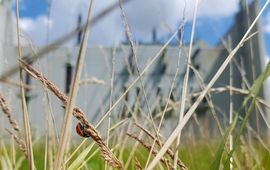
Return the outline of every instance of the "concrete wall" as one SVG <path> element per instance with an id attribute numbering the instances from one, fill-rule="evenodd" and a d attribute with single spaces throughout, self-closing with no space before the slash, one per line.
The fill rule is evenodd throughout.
<path id="1" fill-rule="evenodd" d="M 89 48 L 87 52 L 81 80 L 95 78 L 105 81 L 104 85 L 96 84 L 87 84 L 81 85 L 78 95 L 77 104 L 84 110 L 91 122 L 97 122 L 102 115 L 108 110 L 110 99 L 110 83 L 112 72 L 112 63 L 114 63 L 115 70 L 114 74 L 115 78 L 113 93 L 113 101 L 116 101 L 120 95 L 122 95 L 125 89 L 137 76 L 136 71 L 134 75 L 128 72 L 129 68 L 130 47 L 126 46 L 121 46 L 116 48 Z M 144 86 L 151 109 L 155 109 L 157 98 L 162 98 L 165 100 L 168 96 L 172 81 L 177 68 L 178 58 L 180 52 L 181 54 L 181 59 L 179 67 L 180 70 L 177 78 L 174 92 L 175 100 L 180 100 L 182 83 L 186 62 L 186 48 L 180 49 L 176 46 L 172 46 L 167 48 L 165 52 L 154 63 L 142 78 Z M 64 92 L 65 88 L 65 65 L 70 60 L 70 56 L 75 60 L 78 52 L 78 48 L 61 48 L 49 54 L 44 58 L 36 62 L 33 66 L 43 73 Z M 34 127 L 44 128 L 43 124 L 49 109 L 46 98 L 45 91 L 40 82 L 31 78 L 31 85 L 34 88 L 28 93 L 32 98 L 29 103 L 29 112 L 31 116 L 31 121 Z M 220 50 L 213 50 L 200 44 L 195 46 L 193 53 L 200 47 L 200 51 L 194 60 L 194 64 L 199 65 L 199 71 L 203 79 L 207 76 L 216 59 L 215 54 L 218 54 Z M 114 116 L 119 117 L 123 111 L 125 105 L 131 108 L 135 105 L 137 99 L 139 98 L 142 114 L 146 114 L 148 111 L 146 107 L 145 100 L 142 94 L 138 97 L 137 93 L 141 86 L 138 82 L 130 91 L 128 95 L 128 100 L 122 101 L 114 111 Z M 146 65 L 157 53 L 161 49 L 161 45 L 138 46 L 137 50 L 138 64 L 140 70 L 144 69 Z M 18 118 L 21 119 L 21 115 L 19 97 L 19 88 L 17 87 L 3 84 L 5 95 L 8 95 L 8 100 L 12 105 L 14 114 L 18 115 Z M 53 95 L 49 92 L 52 105 L 52 110 L 55 115 L 57 122 L 61 122 L 63 115 L 62 103 Z M 3 69 L 6 70 L 17 64 L 16 58 L 17 52 L 15 47 L 5 47 L 8 62 L 4 65 Z M 191 91 L 200 91 L 199 86 L 195 85 L 197 78 L 191 76 Z M 28 47 L 21 49 L 25 55 L 29 55 L 33 51 Z M 18 81 L 18 73 L 11 78 Z M 173 116 L 177 116 L 178 112 Z"/>

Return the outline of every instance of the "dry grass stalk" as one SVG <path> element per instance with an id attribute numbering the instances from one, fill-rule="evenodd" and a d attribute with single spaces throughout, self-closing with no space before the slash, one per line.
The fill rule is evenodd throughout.
<path id="1" fill-rule="evenodd" d="M 231 86 L 225 86 L 223 87 L 211 88 L 209 91 L 209 93 L 220 93 L 228 91 L 230 91 L 230 90 L 236 94 L 248 95 L 249 93 L 249 91 L 247 90 L 245 90 Z M 266 101 L 259 97 L 257 97 L 256 100 L 260 103 L 262 104 L 269 109 L 270 109 L 270 105 Z M 192 96 L 193 97 L 199 96 L 202 92 L 196 92 L 198 93 L 193 93 Z M 251 94 L 252 97 L 254 97 L 254 94 Z"/>
<path id="2" fill-rule="evenodd" d="M 136 51 L 136 47 L 132 37 L 132 33 L 130 28 L 127 22 L 126 16 L 124 11 L 123 9 L 122 0 L 119 0 L 119 5 L 121 12 L 121 18 L 124 25 L 126 35 L 127 35 L 128 42 L 130 43 L 132 55 L 132 67 L 135 66 L 137 73 L 138 73 L 139 81 L 143 94 L 147 108 L 148 112 L 148 116 L 149 116 L 154 129 L 157 136 L 158 138 L 158 133 L 157 128 L 154 122 L 154 120 L 152 116 L 151 111 L 148 100 L 146 94 L 145 90 L 144 85 L 142 82 L 141 76 L 139 76 L 141 74 L 140 70 L 138 66 L 137 55 Z"/>
<path id="3" fill-rule="evenodd" d="M 140 76 L 141 75 L 140 70 L 138 66 L 137 58 L 136 49 L 135 43 L 134 43 L 131 30 L 127 22 L 126 16 L 124 11 L 123 8 L 121 0 L 119 0 L 119 5 L 121 13 L 121 17 L 125 30 L 127 37 L 129 44 L 130 42 L 132 59 L 131 63 L 131 67 L 135 67 L 139 78 L 139 81 L 142 91 L 145 101 L 146 106 L 148 111 L 148 115 L 151 121 L 152 125 L 157 137 L 157 140 L 159 140 L 158 130 L 155 124 L 153 117 L 151 113 L 150 105 L 149 104 L 145 90 L 144 85 Z M 152 149 L 151 149 L 147 160 L 146 165 L 147 166 L 150 159 L 150 156 L 152 152 L 153 146 Z"/>
<path id="4" fill-rule="evenodd" d="M 156 140 L 156 137 L 155 137 L 146 129 L 141 125 L 135 122 L 134 123 L 135 127 L 136 126 L 149 136 L 152 140 Z M 162 145 L 161 142 L 162 141 L 157 140 L 157 143 L 160 147 Z"/>
<path id="5" fill-rule="evenodd" d="M 72 79 L 71 85 L 65 112 L 63 125 L 61 130 L 61 134 L 59 144 L 57 149 L 55 162 L 54 169 L 59 169 L 61 168 L 64 157 L 68 144 L 67 144 L 70 139 L 70 132 L 72 119 L 73 109 L 74 109 L 78 91 L 79 89 L 79 82 L 81 75 L 82 71 L 88 43 L 88 39 L 90 31 L 88 28 L 84 28 L 82 32 L 83 34 L 81 44 L 79 49 L 79 53 L 77 58 L 75 70 L 74 75 Z M 90 23 L 91 17 L 92 8 L 93 0 L 91 0 L 89 5 L 86 24 Z"/>
<path id="6" fill-rule="evenodd" d="M 222 136 L 224 135 L 224 131 L 219 120 L 217 116 L 217 114 L 215 110 L 214 104 L 212 100 L 212 97 L 210 92 L 208 92 L 208 93 L 205 97 L 206 100 L 210 110 L 210 112 L 212 115 L 217 125 L 219 131 Z M 204 83 L 203 79 L 198 71 L 195 67 L 191 65 L 190 67 L 195 74 L 199 85 L 202 90 L 204 89 L 206 85 Z"/>
<path id="7" fill-rule="evenodd" d="M 26 146 L 24 142 L 21 138 L 18 137 L 18 135 L 11 131 L 7 129 L 6 130 L 12 137 L 18 145 L 20 149 L 24 154 L 27 158 L 28 156 L 27 155 L 27 151 Z"/>
<path id="8" fill-rule="evenodd" d="M 156 140 L 156 138 L 146 129 L 142 126 L 135 122 L 134 124 L 149 136 L 152 140 Z M 187 166 L 179 159 L 177 161 L 178 166 L 182 168 L 184 170 L 188 170 Z M 173 161 L 174 160 L 174 156 L 175 156 L 172 150 L 170 148 L 169 150 L 168 148 L 167 153 L 170 157 Z M 162 144 L 161 142 L 157 140 L 157 144 L 161 147 L 163 146 L 163 142 Z"/>
<path id="9" fill-rule="evenodd" d="M 16 120 L 11 116 L 11 109 L 4 98 L 0 92 L 0 105 L 4 114 L 7 116 L 9 123 L 12 127 L 13 129 L 16 133 L 13 132 L 7 129 L 6 129 L 9 134 L 13 137 L 15 141 L 18 145 L 21 150 L 25 155 L 27 157 L 26 145 L 25 145 L 24 141 L 20 138 L 21 134 L 21 133 Z"/>
<path id="10" fill-rule="evenodd" d="M 101 85 L 108 85 L 108 83 L 106 81 L 99 79 L 95 77 L 93 77 L 89 79 L 80 80 L 80 85 L 92 84 Z"/>
<path id="11" fill-rule="evenodd" d="M 135 165 L 135 170 L 143 170 L 143 169 L 140 163 L 136 157 L 135 157 L 134 161 Z"/>
<path id="12" fill-rule="evenodd" d="M 4 114 L 7 116 L 8 120 L 14 131 L 15 131 L 19 134 L 20 134 L 20 130 L 16 121 L 13 117 L 12 119 L 11 113 L 11 109 L 4 98 L 3 97 L 1 93 L 0 94 L 0 105 Z"/>
<path id="13" fill-rule="evenodd" d="M 0 80 L 0 81 L 9 85 L 15 86 L 16 87 L 20 87 L 22 84 L 23 88 L 28 89 L 30 90 L 34 88 L 33 86 L 29 85 L 28 85 L 24 83 L 21 84 L 17 82 L 7 78 L 6 79 Z"/>
<path id="14" fill-rule="evenodd" d="M 178 124 L 180 124 L 183 119 L 186 106 L 185 104 L 186 104 L 187 95 L 189 91 L 188 85 L 189 79 L 190 70 L 191 58 L 193 46 L 193 42 L 195 33 L 196 21 L 198 5 L 198 0 L 196 0 L 195 5 L 195 7 L 193 15 L 192 29 L 191 33 L 190 44 L 187 61 L 186 69 L 182 87 L 181 105 L 180 108 Z M 177 163 L 177 157 L 180 143 L 181 135 L 181 130 L 178 134 L 176 141 L 176 148 L 174 162 L 174 169 L 176 169 Z"/>
<path id="15" fill-rule="evenodd" d="M 140 139 L 135 135 L 134 134 L 126 133 L 126 135 L 136 140 L 137 141 L 150 152 L 152 150 L 151 154 L 155 156 L 156 156 L 157 152 L 156 150 L 155 150 L 150 146 L 146 144 L 145 143 L 145 142 Z M 170 165 L 168 161 L 163 158 L 160 159 L 160 160 L 164 165 L 165 167 L 169 167 L 170 170 L 173 170 L 173 168 L 171 164 Z"/>
<path id="16" fill-rule="evenodd" d="M 85 115 L 82 110 L 78 107 L 74 107 L 73 112 L 73 116 L 79 120 L 81 124 L 85 127 L 85 132 L 89 134 L 93 140 L 97 143 L 100 148 L 103 158 L 112 166 L 116 168 L 121 168 L 122 164 L 113 154 L 102 139 L 100 134 L 99 133 L 92 124 L 89 123 Z M 47 88 L 53 92 L 63 103 L 65 105 L 67 105 L 67 101 L 68 99 L 66 95 L 62 92 L 59 89 L 56 85 L 55 85 L 38 71 L 30 65 L 25 62 L 22 60 L 19 61 L 24 65 L 24 69 L 35 78 L 42 82 L 42 84 L 45 84 Z"/>
<path id="17" fill-rule="evenodd" d="M 25 94 L 25 90 L 23 86 L 23 82 L 22 67 L 21 63 L 19 63 L 20 68 L 19 66 L 20 88 L 21 106 L 22 107 L 23 121 L 24 129 L 25 133 L 24 134 L 25 138 L 25 142 L 27 150 L 28 165 L 29 169 L 33 170 L 35 169 L 34 160 L 33 149 L 31 135 L 31 131 L 30 124 L 29 115 L 27 107 Z M 19 0 L 16 0 L 16 33 L 17 41 L 18 59 L 21 59 L 22 57 L 22 52 L 20 40 L 20 29 L 19 18 L 20 20 L 19 11 Z"/>
<path id="18" fill-rule="evenodd" d="M 247 169 L 252 169 L 253 166 L 254 168 L 254 160 L 253 162 L 252 158 L 249 154 L 250 151 L 251 153 L 250 149 L 251 150 L 247 144 L 244 144 L 240 146 L 240 149 L 243 154 L 244 167 L 242 168 Z"/>

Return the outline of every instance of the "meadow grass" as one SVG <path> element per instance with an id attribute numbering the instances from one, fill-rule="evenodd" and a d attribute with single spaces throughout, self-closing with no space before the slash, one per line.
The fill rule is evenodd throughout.
<path id="1" fill-rule="evenodd" d="M 201 90 L 187 108 L 186 102 L 174 103 L 169 106 L 170 96 L 175 85 L 175 78 L 171 84 L 170 93 L 167 98 L 165 107 L 162 107 L 161 113 L 155 118 L 148 103 L 142 79 L 149 69 L 180 31 L 184 31 L 182 25 L 174 32 L 168 40 L 151 59 L 141 71 L 137 65 L 136 46 L 133 39 L 131 29 L 126 20 L 123 7 L 120 1 L 121 16 L 131 49 L 136 69 L 136 77 L 115 102 L 112 97 L 114 75 L 112 70 L 111 85 L 110 107 L 95 126 L 87 118 L 82 110 L 75 104 L 88 40 L 89 29 L 91 18 L 91 0 L 87 22 L 83 28 L 84 36 L 81 44 L 70 93 L 67 97 L 60 89 L 40 71 L 29 64 L 55 47 L 55 43 L 64 42 L 65 37 L 40 50 L 40 52 L 27 59 L 23 58 L 21 54 L 20 41 L 18 0 L 17 1 L 16 16 L 17 22 L 18 60 L 20 67 L 20 86 L 23 118 L 24 122 L 23 128 L 18 126 L 11 110 L 4 97 L 0 91 L 0 105 L 12 128 L 7 130 L 12 137 L 1 140 L 0 161 L 0 168 L 5 169 L 102 169 L 108 170 L 113 169 L 183 169 L 202 170 L 215 169 L 270 169 L 270 153 L 268 136 L 269 127 L 261 130 L 251 125 L 250 120 L 251 114 L 255 112 L 264 115 L 264 110 L 259 108 L 262 104 L 269 109 L 267 102 L 259 97 L 264 83 L 270 75 L 270 62 L 251 85 L 246 84 L 247 89 L 237 89 L 229 85 L 225 91 L 231 95 L 236 91 L 245 96 L 241 107 L 236 110 L 229 109 L 227 118 L 229 123 L 216 116 L 215 109 L 210 93 L 214 84 L 234 58 L 241 47 L 255 35 L 251 32 L 262 13 L 270 1 L 266 2 L 237 45 L 229 53 L 227 57 L 209 82 L 205 84 L 191 62 L 192 43 L 195 29 L 196 14 L 193 19 L 193 26 L 188 56 L 188 62 L 184 77 L 181 101 L 188 100 L 188 92 L 189 72 L 194 71 L 200 83 Z M 49 118 L 45 136 L 35 136 L 30 128 L 30 121 L 25 99 L 22 70 L 24 70 L 43 85 L 45 89 L 52 92 L 63 104 L 66 110 L 65 119 L 60 135 L 60 140 L 51 132 L 56 130 Z M 139 83 L 147 108 L 147 113 L 142 113 L 144 109 L 131 108 L 127 117 L 111 120 L 111 113 L 134 86 Z M 210 108 L 209 115 L 213 121 L 211 127 L 202 125 L 200 115 L 195 115 L 204 98 Z M 166 134 L 161 134 L 162 124 L 166 121 L 173 121 L 168 117 L 164 117 L 170 106 L 178 121 L 172 132 L 166 130 Z M 76 118 L 79 122 L 76 128 L 78 134 L 86 140 L 70 135 L 71 119 Z M 0 80 L 4 80 L 17 70 L 13 68 L 1 76 Z M 109 120 L 105 132 L 98 129 L 107 119 Z M 263 116 L 262 123 L 268 125 L 268 121 Z M 179 43 L 179 49 L 183 46 L 180 38 Z M 242 80 L 246 80 L 245 74 L 242 74 Z M 174 104 L 181 107 L 173 108 Z M 179 75 L 177 70 L 174 77 Z M 20 133 L 24 129 L 24 136 Z M 106 133 L 107 137 L 101 136 Z M 181 56 L 179 51 L 179 61 Z M 78 32 L 77 28 L 74 32 Z"/>
<path id="2" fill-rule="evenodd" d="M 217 148 L 220 141 L 216 140 L 212 141 L 199 140 L 199 142 L 183 142 L 183 146 L 180 146 L 179 152 L 179 156 L 182 160 L 187 165 L 190 170 L 198 170 L 196 169 L 205 170 L 209 170 L 209 162 L 212 162 L 214 159 L 213 151 Z M 254 156 L 252 152 L 249 152 L 248 148 L 245 149 L 241 148 L 237 149 L 236 154 L 239 160 L 241 166 L 236 169 L 270 169 L 270 155 L 269 151 L 264 148 L 257 142 L 255 145 L 255 151 L 258 156 L 260 160 L 260 165 L 257 164 Z M 91 159 L 87 160 L 82 167 L 82 169 L 105 169 L 105 162 L 100 155 L 100 151 L 96 152 L 99 148 L 95 145 L 92 150 L 88 153 L 87 157 L 91 156 Z M 33 149 L 33 153 L 35 160 L 36 169 L 44 169 L 44 154 L 45 150 L 44 145 L 41 140 L 37 145 L 34 145 Z M 136 157 L 139 162 L 143 167 L 145 165 L 147 160 L 148 150 L 147 150 L 141 146 L 137 148 L 134 158 Z M 126 146 L 124 150 L 123 158 L 122 160 L 124 164 L 127 160 L 132 149 L 132 146 Z M 24 170 L 28 169 L 28 163 L 26 159 L 24 158 L 17 169 Z M 16 151 L 16 160 L 18 160 L 24 156 L 18 148 Z M 133 170 L 135 169 L 135 163 L 134 159 L 128 167 L 128 169 Z M 70 161 L 67 167 L 80 155 L 80 150 Z M 8 153 L 12 153 L 12 146 L 6 145 Z M 74 151 L 75 147 L 70 147 L 70 152 Z M 4 157 L 3 152 L 0 152 L 0 157 Z M 212 151 L 208 149 L 210 144 L 212 148 Z M 222 159 L 223 163 L 225 163 L 226 159 Z"/>

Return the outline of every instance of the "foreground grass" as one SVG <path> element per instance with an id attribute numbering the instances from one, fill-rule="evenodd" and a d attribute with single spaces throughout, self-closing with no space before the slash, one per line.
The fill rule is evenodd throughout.
<path id="1" fill-rule="evenodd" d="M 25 103 L 25 96 L 22 89 L 21 97 L 24 104 L 22 110 L 25 115 L 25 127 L 26 137 L 16 141 L 25 155 L 18 149 L 13 150 L 12 141 L 5 140 L 6 144 L 1 143 L 0 158 L 0 169 L 28 169 L 35 165 L 35 169 L 59 169 L 64 161 L 63 169 L 113 169 L 107 164 L 120 169 L 144 169 L 145 166 L 148 170 L 157 169 L 165 169 L 166 165 L 172 169 L 173 165 L 176 166 L 177 160 L 173 161 L 173 154 L 177 153 L 175 147 L 179 142 L 182 130 L 193 116 L 199 105 L 208 94 L 212 87 L 241 47 L 252 37 L 250 35 L 255 24 L 270 1 L 268 0 L 263 7 L 235 48 L 231 51 L 218 70 L 208 83 L 202 86 L 202 91 L 184 116 L 185 102 L 181 102 L 181 109 L 179 117 L 184 119 L 179 122 L 173 133 L 165 132 L 165 135 L 172 134 L 167 138 L 163 139 L 161 144 L 158 138 L 162 137 L 158 130 L 150 126 L 148 137 L 155 141 L 156 145 L 149 139 L 143 138 L 147 145 L 139 141 L 142 139 L 136 135 L 133 139 L 128 138 L 126 144 L 122 140 L 129 131 L 125 129 L 120 134 L 118 130 L 109 134 L 110 128 L 107 131 L 107 137 L 101 137 L 95 128 L 86 118 L 84 114 L 79 108 L 73 109 L 78 87 L 81 67 L 76 67 L 75 71 L 79 76 L 74 78 L 72 91 L 70 96 L 66 96 L 48 79 L 26 62 L 23 65 L 23 69 L 40 81 L 60 99 L 67 109 L 66 113 L 72 114 L 80 121 L 79 132 L 85 137 L 89 137 L 97 143 L 89 143 L 89 139 L 67 162 L 67 158 L 71 155 L 78 145 L 73 139 L 66 140 L 69 135 L 66 131 L 62 131 L 60 142 L 56 142 L 50 139 L 46 141 L 54 144 L 46 146 L 44 137 L 35 143 L 33 139 L 33 155 L 32 152 L 32 136 L 27 115 L 27 107 Z M 189 169 L 229 169 L 230 158 L 233 158 L 234 169 L 270 169 L 269 150 L 269 145 L 265 139 L 260 138 L 265 136 L 253 129 L 247 131 L 251 115 L 259 109 L 258 104 L 259 93 L 266 78 L 270 76 L 270 63 L 264 72 L 254 81 L 252 86 L 246 84 L 247 93 L 241 108 L 223 110 L 227 113 L 230 112 L 229 119 L 220 137 L 206 136 L 198 139 L 197 134 L 189 133 L 193 138 L 189 136 L 181 138 L 179 156 Z M 160 50 L 151 60 L 141 72 L 138 70 L 138 77 L 132 82 L 121 96 L 115 101 L 111 101 L 111 106 L 102 119 L 101 123 L 114 109 L 137 82 L 140 82 L 142 77 L 165 49 L 173 38 L 177 35 L 177 30 L 173 35 Z M 8 109 L 4 99 L 1 99 L 2 103 L 2 110 L 6 115 L 15 132 L 9 132 L 15 140 L 22 136 L 15 122 L 11 117 L 10 109 Z M 188 64 L 182 91 L 183 96 L 181 101 L 185 101 L 188 85 L 189 67 Z M 127 23 L 125 27 L 134 56 L 136 60 L 135 50 Z M 149 114 L 150 120 L 144 124 L 155 124 L 149 108 Z M 64 123 L 65 130 L 70 126 L 69 116 Z M 153 152 L 149 160 L 149 149 L 153 144 L 155 151 Z M 142 143 L 136 149 L 134 146 L 134 139 Z M 193 37 L 195 27 L 196 15 L 194 15 L 192 37 Z M 200 127 L 202 131 L 211 133 L 211 129 Z M 17 31 L 19 28 L 19 16 L 17 11 Z M 215 123 L 219 125 L 221 120 L 217 119 L 210 124 Z M 192 39 L 189 54 L 190 59 L 192 49 Z M 131 122 L 138 119 L 133 112 L 134 120 L 129 121 Z M 78 60 L 78 66 L 82 66 L 81 60 Z M 141 83 L 141 88 L 144 94 L 144 85 Z M 20 40 L 19 31 L 17 34 L 19 44 Z M 80 57 L 85 56 L 80 50 Z M 124 13 L 122 9 L 122 18 L 124 19 Z M 66 151 L 65 147 L 66 145 L 70 145 Z M 246 80 L 245 74 L 241 79 Z M 18 45 L 18 50 L 20 54 L 20 45 Z M 135 148 L 135 155 L 131 154 Z M 105 142 L 104 138 L 108 138 L 107 142 Z M 209 94 L 209 105 L 211 97 Z M 83 42 L 80 49 L 83 49 Z M 160 125 L 162 124 L 163 118 L 162 117 Z M 112 127 L 109 122 L 108 127 Z M 255 135 L 250 133 L 255 131 Z M 173 142 L 178 139 L 176 144 Z M 162 159 L 163 164 L 159 163 Z M 19 58 L 23 57 L 19 54 Z M 169 153 L 168 149 L 172 149 Z M 131 162 L 127 163 L 129 159 Z M 49 133 L 47 135 L 51 137 Z"/>
<path id="2" fill-rule="evenodd" d="M 183 143 L 179 150 L 179 155 L 183 162 L 187 165 L 190 170 L 209 170 L 209 166 L 214 159 L 214 154 L 219 144 L 219 140 L 214 141 L 209 139 L 209 141 L 202 140 L 194 141 L 187 141 Z M 263 147 L 259 142 L 255 142 L 254 147 L 250 148 L 246 145 L 241 145 L 239 149 L 236 150 L 235 155 L 238 163 L 234 165 L 237 169 L 270 169 L 270 154 L 268 150 Z M 84 165 L 79 169 L 105 169 L 106 164 L 100 155 L 100 152 L 95 145 L 88 154 L 86 159 L 90 158 L 89 160 L 85 160 Z M 35 144 L 33 149 L 34 153 L 34 160 L 36 169 L 44 169 L 44 161 L 45 145 L 40 143 Z M 28 163 L 24 156 L 19 149 L 16 149 L 16 164 L 17 169 L 24 170 L 28 170 Z M 140 163 L 142 167 L 144 167 L 149 153 L 147 150 L 139 146 L 136 151 L 134 156 Z M 127 162 L 129 156 L 132 149 L 131 145 L 125 147 L 122 160 L 124 164 Z M 67 165 L 69 170 L 71 164 L 74 163 L 75 159 L 79 157 L 84 148 L 83 148 L 74 155 Z M 128 169 L 135 170 L 135 159 L 133 159 L 129 165 Z M 11 154 L 12 152 L 12 148 L 8 143 L 5 146 L 8 153 Z M 0 153 L 1 160 L 5 155 L 1 148 Z M 71 147 L 69 154 L 70 153 L 75 150 L 75 147 Z M 1 161 L 0 163 L 0 167 L 4 167 Z M 119 150 L 115 150 L 114 153 L 119 153 Z M 222 159 L 223 163 L 225 163 L 226 159 Z M 158 165 L 156 169 L 161 169 Z"/>

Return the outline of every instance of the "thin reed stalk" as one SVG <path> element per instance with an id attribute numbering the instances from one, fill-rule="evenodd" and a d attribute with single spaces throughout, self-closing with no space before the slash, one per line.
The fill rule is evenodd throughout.
<path id="1" fill-rule="evenodd" d="M 110 90 L 110 107 L 111 107 L 113 103 L 113 99 L 114 91 L 113 92 L 114 84 L 115 64 L 115 47 L 113 51 L 111 64 L 112 66 L 111 75 Z M 111 114 L 110 114 L 108 119 L 107 134 L 107 139 L 106 143 L 109 148 L 110 133 L 111 119 Z M 105 169 L 106 170 L 108 169 L 108 166 L 106 162 Z"/>
<path id="2" fill-rule="evenodd" d="M 143 86 L 142 80 L 140 74 L 140 70 L 138 66 L 137 56 L 135 44 L 132 37 L 132 33 L 130 28 L 127 22 L 127 21 L 124 10 L 123 9 L 121 0 L 119 0 L 119 4 L 121 12 L 121 17 L 125 30 L 125 32 L 126 34 L 131 47 L 132 63 L 134 65 L 130 66 L 133 67 L 135 66 L 139 79 L 139 81 L 142 91 L 145 101 L 148 112 L 148 117 L 150 118 L 151 122 L 152 125 L 154 130 L 157 137 L 157 140 L 161 140 L 159 138 L 158 130 L 155 124 L 152 114 L 147 97 L 145 91 L 144 84 Z M 150 159 L 151 151 L 152 150 L 150 150 L 146 165 L 146 167 Z"/>
<path id="3" fill-rule="evenodd" d="M 234 111 L 233 107 L 234 109 L 233 100 L 233 92 L 230 88 L 229 92 L 230 98 L 229 113 L 229 124 L 231 125 L 233 122 L 233 109 Z M 233 84 L 233 71 L 232 62 L 230 62 L 229 67 L 229 72 L 230 76 L 229 83 L 231 87 Z M 230 134 L 229 139 L 229 151 L 231 152 L 233 148 L 233 136 L 234 135 Z M 230 170 L 233 170 L 233 157 L 231 157 L 230 160 Z"/>
<path id="4" fill-rule="evenodd" d="M 225 87 L 221 87 L 213 88 L 209 89 L 209 92 L 214 93 L 219 93 L 226 92 L 231 90 L 234 93 L 245 95 L 248 95 L 249 93 L 249 91 L 247 90 L 245 90 L 231 86 L 223 86 Z M 263 99 L 258 97 L 256 98 L 257 102 L 258 102 L 266 107 L 266 108 L 270 109 L 270 106 L 268 102 Z M 192 96 L 194 97 L 198 96 L 203 92 L 199 92 L 197 93 L 193 93 Z M 256 97 L 252 94 L 251 95 L 252 97 Z"/>
<path id="5" fill-rule="evenodd" d="M 153 140 L 157 139 L 146 129 L 142 126 L 137 123 L 134 123 L 137 127 L 147 134 L 152 140 Z M 188 169 L 186 165 L 179 159 L 177 157 L 177 164 L 182 170 L 186 170 Z M 168 148 L 167 153 L 170 157 L 173 161 L 175 157 L 175 156 L 172 150 L 170 148 L 169 150 Z M 159 141 L 157 141 L 157 145 L 161 147 L 164 146 L 162 145 L 164 144 Z"/>
<path id="6" fill-rule="evenodd" d="M 122 2 L 122 0 L 119 0 L 119 4 L 121 12 L 121 17 L 125 30 L 125 32 L 126 34 L 131 47 L 132 63 L 135 65 L 130 66 L 133 67 L 135 66 L 139 79 L 139 81 L 143 94 L 146 104 L 148 112 L 148 116 L 149 116 L 153 127 L 157 136 L 158 136 L 157 131 L 157 129 L 152 116 L 151 111 L 148 100 L 146 95 L 144 86 L 142 82 L 142 80 L 140 76 L 140 70 L 138 66 L 137 55 L 136 50 L 136 46 L 133 40 L 132 35 L 131 29 L 128 24 L 127 21 L 125 13 L 123 9 Z"/>
<path id="7" fill-rule="evenodd" d="M 157 152 L 154 148 L 153 150 L 151 146 L 146 144 L 145 142 L 140 139 L 135 135 L 128 133 L 125 134 L 130 137 L 131 138 L 132 138 L 137 141 L 145 148 L 150 152 L 152 150 L 151 154 L 155 156 L 156 156 Z M 163 158 L 161 158 L 161 162 L 163 163 L 165 167 L 169 167 L 170 170 L 173 170 L 173 166 L 166 160 Z"/>
<path id="8" fill-rule="evenodd" d="M 193 16 L 193 20 L 192 29 L 191 33 L 190 44 L 187 61 L 186 70 L 183 82 L 182 94 L 181 99 L 181 103 L 179 115 L 179 119 L 178 124 L 180 124 L 184 116 L 184 112 L 186 107 L 186 104 L 187 94 L 189 90 L 188 88 L 189 76 L 191 61 L 192 50 L 193 46 L 193 42 L 195 33 L 196 21 L 198 5 L 198 0 L 196 0 L 195 4 L 195 8 Z M 179 144 L 180 146 L 181 131 L 180 131 L 177 138 L 176 145 L 176 151 L 174 155 L 174 169 L 176 169 L 176 167 L 178 156 Z"/>
<path id="9" fill-rule="evenodd" d="M 29 115 L 26 102 L 25 94 L 25 90 L 23 86 L 23 81 L 22 68 L 21 70 L 22 66 L 19 62 L 20 70 L 19 74 L 20 76 L 20 88 L 21 102 L 23 117 L 24 127 L 25 133 L 25 140 L 27 151 L 28 165 L 31 170 L 35 169 L 34 161 L 33 148 L 32 146 L 31 131 L 29 117 Z M 21 59 L 22 59 L 22 54 L 20 40 L 20 31 L 19 18 L 20 20 L 19 11 L 19 2 L 20 1 L 16 0 L 16 22 L 17 38 L 18 48 L 17 46 L 18 52 L 18 58 Z"/>
<path id="10" fill-rule="evenodd" d="M 0 80 L 2 83 L 6 83 L 7 85 L 11 85 L 17 87 L 19 87 L 20 89 L 21 84 L 17 82 L 10 79 L 7 79 L 7 78 L 3 80 Z M 22 83 L 23 88 L 30 90 L 34 88 L 33 86 L 25 84 L 24 82 L 23 85 Z"/>
<path id="11" fill-rule="evenodd" d="M 224 131 L 219 120 L 217 116 L 217 114 L 214 108 L 214 103 L 213 105 L 212 97 L 210 91 L 209 91 L 207 95 L 205 97 L 208 104 L 210 108 L 211 112 L 212 115 L 218 127 L 219 131 L 222 136 L 224 135 Z M 192 66 L 191 67 L 192 71 L 195 73 L 196 77 L 199 82 L 200 88 L 203 90 L 205 87 L 205 83 L 204 85 L 203 79 L 198 71 Z"/>
<path id="12" fill-rule="evenodd" d="M 90 30 L 86 27 L 83 31 L 83 36 L 77 61 L 76 66 L 75 73 L 72 81 L 70 94 L 69 95 L 65 114 L 63 128 L 62 128 L 60 140 L 58 149 L 57 150 L 56 160 L 54 169 L 60 169 L 62 165 L 64 154 L 65 151 L 67 146 L 69 134 L 71 127 L 71 123 L 73 110 L 75 105 L 76 97 L 77 99 L 77 94 L 79 87 L 79 82 L 83 66 L 85 56 L 87 47 L 89 34 Z M 90 24 L 93 0 L 91 0 L 89 5 L 87 21 L 87 25 Z"/>

